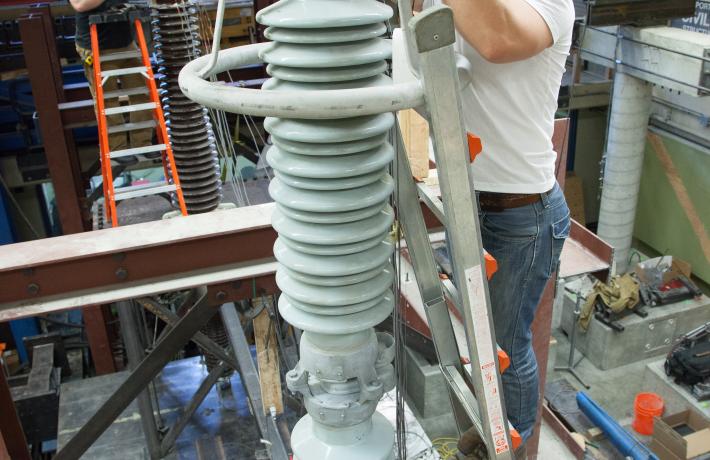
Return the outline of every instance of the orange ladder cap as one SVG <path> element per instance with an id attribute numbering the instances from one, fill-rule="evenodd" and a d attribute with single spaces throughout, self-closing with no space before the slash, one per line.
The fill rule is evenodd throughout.
<path id="1" fill-rule="evenodd" d="M 470 162 L 473 163 L 476 158 L 483 150 L 481 138 L 469 132 L 467 135 L 468 146 L 470 159 Z"/>

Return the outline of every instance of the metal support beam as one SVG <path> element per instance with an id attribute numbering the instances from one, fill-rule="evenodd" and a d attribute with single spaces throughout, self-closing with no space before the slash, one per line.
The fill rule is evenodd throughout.
<path id="1" fill-rule="evenodd" d="M 54 188 L 61 226 L 64 234 L 80 233 L 91 229 L 89 213 L 84 206 L 85 186 L 72 132 L 65 128 L 59 105 L 66 101 L 54 25 L 49 6 L 45 5 L 31 9 L 30 13 L 19 20 L 19 24 L 26 65 L 28 71 L 48 165 Z M 99 375 L 115 371 L 104 313 L 99 305 L 85 309 L 85 319 L 86 329 L 93 358 Z"/>
<path id="2" fill-rule="evenodd" d="M 82 201 L 84 190 L 79 161 L 71 131 L 65 131 L 58 105 L 65 101 L 60 63 L 56 46 L 55 30 L 49 7 L 45 5 L 31 10 L 27 16 L 18 19 L 26 64 L 30 79 L 46 156 L 55 191 L 61 225 L 64 234 L 82 232 L 90 229 L 88 214 L 84 212 Z"/>
<path id="3" fill-rule="evenodd" d="M 238 371 L 239 365 L 234 357 L 230 355 L 202 332 L 198 332 L 191 340 L 206 351 L 213 354 L 224 362 L 235 371 Z M 167 308 L 149 298 L 138 299 L 139 303 L 171 327 L 176 325 L 180 318 L 174 313 Z"/>
<path id="4" fill-rule="evenodd" d="M 122 412 L 158 374 L 180 348 L 216 313 L 216 309 L 211 306 L 205 289 L 201 289 L 201 297 L 182 319 L 176 325 L 154 348 L 121 385 L 117 390 L 55 456 L 55 460 L 75 460 L 81 457 Z"/>
<path id="5" fill-rule="evenodd" d="M 1 310 L 36 305 L 44 300 L 57 303 L 51 308 L 75 308 L 87 304 L 89 296 L 117 290 L 124 290 L 114 301 L 145 296 L 155 292 L 136 292 L 133 287 L 164 283 L 166 291 L 184 289 L 184 277 L 192 276 L 203 279 L 200 285 L 232 281 L 241 277 L 232 274 L 224 278 L 203 275 L 212 275 L 226 268 L 237 271 L 237 267 L 254 266 L 273 257 L 272 246 L 277 236 L 269 223 L 274 204 L 267 204 L 135 225 L 60 237 L 48 240 L 39 240 L 0 247 L 0 320 L 13 319 L 2 315 Z M 66 293 L 76 299 L 62 302 Z M 224 250 L 231 247 L 240 247 L 239 251 Z M 99 295 L 104 303 L 109 298 Z M 39 314 L 36 309 L 28 314 Z M 269 272 L 249 276 L 260 276 Z"/>
<path id="6" fill-rule="evenodd" d="M 128 301 L 116 302 L 123 340 L 128 360 L 128 366 L 131 371 L 135 370 L 140 362 L 145 358 L 145 347 L 141 339 L 139 332 L 139 323 L 136 316 L 137 306 L 132 302 Z M 161 445 L 152 402 L 150 393 L 147 387 L 138 394 L 137 400 L 141 422 L 149 454 L 152 460 L 156 460 L 161 458 Z"/>
<path id="7" fill-rule="evenodd" d="M 117 370 L 113 356 L 109 331 L 107 327 L 105 306 L 100 305 L 92 305 L 84 308 L 82 311 L 86 333 L 90 348 L 95 370 L 97 375 L 103 375 L 116 372 Z"/>
<path id="8" fill-rule="evenodd" d="M 587 26 L 582 34 L 581 57 L 585 60 L 619 71 L 669 90 L 681 92 L 696 97 L 710 93 L 710 74 L 707 73 L 710 61 L 710 35 L 667 27 L 640 28 L 626 27 L 595 27 Z"/>
<path id="9" fill-rule="evenodd" d="M 258 374 L 256 369 L 237 313 L 233 303 L 221 305 L 220 311 L 225 328 L 228 334 L 231 346 L 239 364 L 239 373 L 251 407 L 251 411 L 257 421 L 258 427 L 263 437 L 271 442 L 271 455 L 274 460 L 287 460 L 289 457 L 274 417 L 264 415 L 262 410 L 261 393 Z"/>

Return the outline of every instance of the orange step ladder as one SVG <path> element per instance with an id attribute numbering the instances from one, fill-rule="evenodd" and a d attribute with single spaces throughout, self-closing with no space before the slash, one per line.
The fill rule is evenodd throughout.
<path id="1" fill-rule="evenodd" d="M 120 201 L 143 196 L 156 195 L 171 192 L 175 194 L 182 215 L 187 215 L 187 211 L 159 97 L 141 22 L 137 18 L 134 23 L 139 48 L 138 52 L 123 52 L 104 55 L 105 60 L 136 57 L 140 54 L 143 66 L 102 71 L 97 28 L 97 23 L 90 24 L 93 69 L 95 86 L 104 199 L 106 217 L 114 227 L 118 226 L 118 217 L 115 204 Z M 160 182 L 115 188 L 111 160 L 116 158 L 161 152 L 164 175 L 164 180 Z M 114 132 L 147 128 L 142 124 L 134 124 L 128 123 L 119 127 L 108 127 L 107 116 L 143 110 L 152 110 L 153 119 L 158 141 L 155 145 L 111 151 L 109 145 L 109 132 L 112 128 Z M 141 74 L 145 79 L 151 102 L 109 108 L 105 108 L 105 97 L 117 97 L 121 95 L 104 93 L 103 86 L 108 79 L 128 74 Z M 135 88 L 115 93 L 133 93 Z"/>

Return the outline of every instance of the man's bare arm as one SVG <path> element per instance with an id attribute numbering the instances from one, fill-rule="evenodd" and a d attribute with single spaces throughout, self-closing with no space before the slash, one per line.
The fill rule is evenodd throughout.
<path id="1" fill-rule="evenodd" d="M 445 4 L 452 8 L 456 27 L 461 36 L 485 59 L 494 63 L 507 63 L 526 59 L 538 54 L 553 44 L 553 36 L 547 24 L 537 11 L 524 0 L 443 0 Z"/>
<path id="2" fill-rule="evenodd" d="M 101 5 L 106 0 L 70 0 L 72 7 L 78 12 L 85 12 L 90 11 Z"/>

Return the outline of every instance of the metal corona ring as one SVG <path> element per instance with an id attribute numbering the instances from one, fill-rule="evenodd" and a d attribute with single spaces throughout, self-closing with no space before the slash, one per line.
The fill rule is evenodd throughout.
<path id="1" fill-rule="evenodd" d="M 286 321 L 303 330 L 300 362 L 286 375 L 289 388 L 302 394 L 308 414 L 298 422 L 292 434 L 292 446 L 296 459 L 394 459 L 394 432 L 390 423 L 375 409 L 382 395 L 394 387 L 394 340 L 389 334 L 375 333 L 373 327 L 388 318 L 394 306 L 391 227 L 395 215 L 388 202 L 394 187 L 388 168 L 395 154 L 387 139 L 395 121 L 392 111 L 422 105 L 425 97 L 418 82 L 395 86 L 385 74 L 391 53 L 390 42 L 381 38 L 393 10 L 376 0 L 283 0 L 259 12 L 257 20 L 268 27 L 265 34 L 272 42 L 221 51 L 212 74 L 252 63 L 266 62 L 270 77 L 260 92 L 208 82 L 198 76 L 210 58 L 206 56 L 190 63 L 180 72 L 180 86 L 186 96 L 201 104 L 231 112 L 266 116 L 265 125 L 274 143 L 266 158 L 276 173 L 269 190 L 277 205 L 271 222 L 279 235 L 273 251 L 279 263 L 276 279 L 282 293 L 278 307 Z"/>

